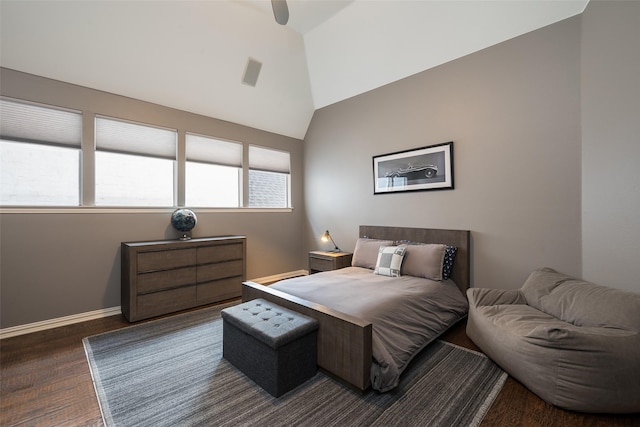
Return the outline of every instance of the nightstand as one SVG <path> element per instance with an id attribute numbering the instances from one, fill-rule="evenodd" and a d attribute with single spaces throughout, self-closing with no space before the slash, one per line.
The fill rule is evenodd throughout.
<path id="1" fill-rule="evenodd" d="M 346 252 L 335 252 L 311 251 L 309 254 L 309 273 L 311 274 L 324 271 L 329 271 L 351 266 L 352 258 L 353 254 Z"/>

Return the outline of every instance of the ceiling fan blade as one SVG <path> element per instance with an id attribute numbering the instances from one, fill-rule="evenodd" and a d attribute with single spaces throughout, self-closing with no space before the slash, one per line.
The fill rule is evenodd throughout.
<path id="1" fill-rule="evenodd" d="M 286 25 L 288 21 L 289 17 L 289 12 L 286 0 L 271 0 L 273 10 L 275 19 L 278 24 L 282 25 Z"/>

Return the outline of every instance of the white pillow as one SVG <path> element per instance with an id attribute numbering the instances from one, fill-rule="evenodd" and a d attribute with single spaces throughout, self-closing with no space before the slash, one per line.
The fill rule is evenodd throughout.
<path id="1" fill-rule="evenodd" d="M 379 250 L 376 265 L 374 272 L 375 274 L 393 277 L 400 277 L 401 273 L 400 272 L 404 255 L 406 250 L 406 246 L 383 246 L 379 248 Z"/>

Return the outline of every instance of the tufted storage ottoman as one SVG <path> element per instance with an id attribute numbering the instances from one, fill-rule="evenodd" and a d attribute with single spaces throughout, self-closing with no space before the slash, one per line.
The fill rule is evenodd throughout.
<path id="1" fill-rule="evenodd" d="M 221 313 L 223 321 L 223 357 L 273 396 L 278 397 L 289 391 L 314 376 L 317 370 L 317 334 L 318 324 L 315 319 L 288 310 L 262 299 L 257 299 L 242 304 L 224 309 Z"/>

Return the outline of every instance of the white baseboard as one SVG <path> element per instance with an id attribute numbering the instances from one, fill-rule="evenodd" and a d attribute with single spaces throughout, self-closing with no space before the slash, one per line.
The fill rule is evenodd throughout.
<path id="1" fill-rule="evenodd" d="M 106 317 L 121 314 L 121 306 L 97 310 L 43 321 L 1 329 L 0 330 L 0 339 L 8 338 L 16 336 L 44 330 L 72 324 Z"/>
<path id="2" fill-rule="evenodd" d="M 121 306 L 97 310 L 38 322 L 1 329 L 0 330 L 0 339 L 8 338 L 16 336 L 82 322 L 115 315 L 121 314 Z M 300 270 L 280 274 L 252 279 L 250 280 L 257 283 L 272 283 L 276 281 L 308 274 L 308 270 Z"/>

